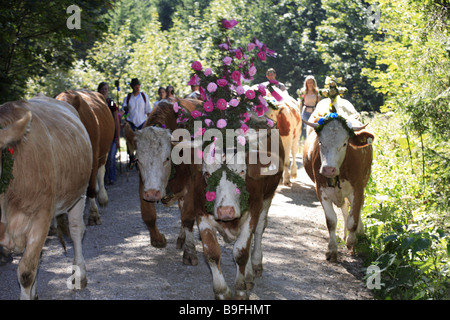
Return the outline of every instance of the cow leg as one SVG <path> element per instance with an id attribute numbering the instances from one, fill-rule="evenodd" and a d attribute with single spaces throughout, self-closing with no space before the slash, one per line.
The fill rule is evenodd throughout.
<path id="1" fill-rule="evenodd" d="M 165 236 L 161 234 L 156 224 L 157 216 L 154 202 L 148 202 L 144 200 L 142 196 L 143 194 L 143 184 L 140 179 L 139 190 L 140 200 L 141 214 L 142 218 L 148 229 L 150 233 L 151 245 L 157 248 L 164 248 L 167 243 Z"/>
<path id="2" fill-rule="evenodd" d="M 21 290 L 20 299 L 23 300 L 33 300 L 38 298 L 36 294 L 36 278 L 41 252 L 47 236 L 51 221 L 50 210 L 41 210 L 36 215 L 32 223 L 32 225 L 26 239 L 27 239 L 25 250 L 18 266 L 17 273 Z"/>
<path id="3" fill-rule="evenodd" d="M 297 171 L 298 169 L 296 161 L 296 156 L 298 152 L 298 150 L 299 136 L 296 135 L 291 141 L 291 147 L 292 163 L 290 169 L 290 177 L 295 180 L 297 177 Z"/>
<path id="4" fill-rule="evenodd" d="M 347 225 L 347 221 L 349 213 L 349 201 L 346 197 L 344 200 L 345 201 L 343 206 L 340 208 L 342 213 L 344 224 L 344 240 L 348 239 L 347 238 L 348 232 Z"/>
<path id="5" fill-rule="evenodd" d="M 262 261 L 262 238 L 263 234 L 268 222 L 268 217 L 267 219 L 269 209 L 272 201 L 272 199 L 267 199 L 269 200 L 264 200 L 262 210 L 255 230 L 254 237 L 254 244 L 252 254 L 252 262 L 253 272 L 255 277 L 261 277 L 263 272 Z"/>
<path id="6" fill-rule="evenodd" d="M 188 194 L 188 190 L 185 188 L 182 199 L 182 201 L 179 201 L 179 206 L 181 214 L 181 229 L 179 238 L 177 240 L 177 248 L 181 248 L 184 247 L 183 259 L 183 263 L 187 265 L 191 265 L 195 266 L 198 265 L 198 259 L 195 246 L 195 240 L 193 234 L 193 230 L 195 222 L 195 215 L 193 199 L 192 194 L 190 195 Z"/>
<path id="7" fill-rule="evenodd" d="M 336 262 L 338 253 L 337 248 L 336 235 L 337 217 L 335 212 L 333 206 L 332 202 L 323 194 L 321 197 L 321 203 L 323 208 L 325 212 L 326 220 L 327 227 L 329 232 L 329 239 L 328 250 L 326 254 L 326 259 L 332 262 Z"/>
<path id="8" fill-rule="evenodd" d="M 92 226 L 93 225 L 101 225 L 101 220 L 96 202 L 95 196 L 91 197 L 89 197 L 90 209 L 89 213 L 90 212 L 88 220 L 88 225 Z"/>
<path id="9" fill-rule="evenodd" d="M 209 265 L 212 274 L 213 282 L 213 289 L 215 296 L 215 300 L 226 300 L 231 299 L 232 293 L 226 282 L 220 267 L 221 252 L 219 244 L 214 230 L 210 226 L 205 217 L 199 217 L 198 226 L 203 246 L 204 255 Z"/>
<path id="10" fill-rule="evenodd" d="M 290 152 L 289 152 L 291 145 L 291 140 L 289 136 L 284 136 L 286 137 L 281 137 L 283 146 L 285 150 L 286 155 L 284 161 L 283 180 L 283 184 L 286 186 L 291 186 L 289 168 L 290 158 L 289 156 Z"/>
<path id="11" fill-rule="evenodd" d="M 106 207 L 108 203 L 108 196 L 105 187 L 104 182 L 104 178 L 106 170 L 105 165 L 101 165 L 103 166 L 100 166 L 97 173 L 98 193 L 98 201 L 100 206 L 102 207 Z"/>
<path id="12" fill-rule="evenodd" d="M 350 212 L 347 221 L 346 226 L 349 231 L 349 236 L 348 234 L 346 245 L 352 254 L 357 241 L 356 236 L 358 234 L 363 234 L 363 225 L 360 218 L 360 214 L 363 204 L 364 200 L 364 196 L 363 192 L 356 193 L 356 190 L 354 195 L 349 196 L 350 204 Z"/>
<path id="13" fill-rule="evenodd" d="M 253 282 L 253 275 L 252 268 L 247 266 L 249 258 L 253 232 L 250 227 L 250 216 L 247 221 L 242 225 L 240 234 L 238 238 L 235 243 L 233 250 L 234 259 L 237 265 L 237 272 L 235 282 L 235 291 L 234 298 L 238 300 L 248 300 L 249 296 L 247 290 L 246 277 L 248 281 L 249 279 L 250 287 Z"/>
<path id="14" fill-rule="evenodd" d="M 86 275 L 86 269 L 84 257 L 82 251 L 82 241 L 85 229 L 85 225 L 84 223 L 83 216 L 85 204 L 85 199 L 83 196 L 68 213 L 69 228 L 71 237 L 72 238 L 74 250 L 73 269 L 75 277 L 79 277 L 74 279 L 74 289 L 78 289 L 85 288 L 88 281 Z"/>

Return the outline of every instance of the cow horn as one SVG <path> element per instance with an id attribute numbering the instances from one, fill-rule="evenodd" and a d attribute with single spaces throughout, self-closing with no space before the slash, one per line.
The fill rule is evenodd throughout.
<path id="1" fill-rule="evenodd" d="M 303 123 L 304 123 L 314 128 L 316 128 L 320 125 L 318 123 L 314 123 L 307 121 L 303 119 L 302 118 Z"/>
<path id="2" fill-rule="evenodd" d="M 369 123 L 363 125 L 362 126 L 356 127 L 354 127 L 352 128 L 354 132 L 355 131 L 356 132 L 361 130 L 365 128 Z"/>

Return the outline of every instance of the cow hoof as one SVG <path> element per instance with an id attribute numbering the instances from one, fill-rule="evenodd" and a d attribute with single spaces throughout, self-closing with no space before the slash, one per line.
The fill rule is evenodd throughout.
<path id="1" fill-rule="evenodd" d="M 252 266 L 253 270 L 254 277 L 261 277 L 263 272 L 263 269 L 262 264 L 258 264 L 260 265 L 254 265 Z"/>
<path id="2" fill-rule="evenodd" d="M 332 262 L 337 262 L 337 252 L 331 252 L 329 250 L 326 254 L 326 260 Z"/>
<path id="3" fill-rule="evenodd" d="M 227 287 L 224 293 L 215 293 L 215 299 L 218 300 L 231 300 L 232 296 L 232 294 L 231 290 Z"/>
<path id="4" fill-rule="evenodd" d="M 234 300 L 248 300 L 249 298 L 249 296 L 247 290 L 236 290 L 234 297 Z"/>
<path id="5" fill-rule="evenodd" d="M 89 226 L 100 225 L 102 224 L 101 219 L 99 216 L 95 217 L 96 216 L 89 216 L 88 223 Z"/>
<path id="6" fill-rule="evenodd" d="M 185 265 L 189 265 L 196 266 L 198 265 L 198 259 L 197 255 L 192 253 L 188 253 L 184 252 L 183 257 L 183 262 Z"/>
<path id="7" fill-rule="evenodd" d="M 161 239 L 159 240 L 157 240 L 151 239 L 151 245 L 157 248 L 165 248 L 167 244 L 167 241 L 164 235 L 161 235 Z"/>
<path id="8" fill-rule="evenodd" d="M 286 186 L 290 187 L 291 185 L 291 181 L 287 180 L 289 181 L 285 181 L 282 183 Z"/>
<path id="9" fill-rule="evenodd" d="M 183 249 L 184 244 L 185 242 L 185 238 L 179 237 L 177 239 L 176 245 L 176 249 Z"/>

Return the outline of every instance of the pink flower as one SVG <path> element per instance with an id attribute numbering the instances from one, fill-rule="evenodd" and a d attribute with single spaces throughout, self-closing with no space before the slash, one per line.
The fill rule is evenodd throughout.
<path id="1" fill-rule="evenodd" d="M 191 66 L 193 70 L 198 71 L 202 70 L 202 68 L 203 68 L 201 63 L 198 61 L 194 61 Z"/>
<path id="2" fill-rule="evenodd" d="M 257 70 L 256 67 L 253 66 L 253 65 L 249 68 L 249 72 L 250 76 L 254 77 L 253 76 L 256 74 Z"/>
<path id="3" fill-rule="evenodd" d="M 209 76 L 213 73 L 212 72 L 211 68 L 207 68 L 206 70 L 205 68 L 204 74 L 207 78 Z"/>
<path id="4" fill-rule="evenodd" d="M 237 49 L 235 51 L 235 57 L 239 60 L 243 59 L 242 58 L 241 48 Z"/>
<path id="5" fill-rule="evenodd" d="M 210 82 L 207 86 L 207 90 L 211 93 L 215 92 L 217 90 L 217 86 L 214 82 Z"/>
<path id="6" fill-rule="evenodd" d="M 240 195 L 241 193 L 240 189 L 238 188 L 235 189 L 236 194 Z"/>
<path id="7" fill-rule="evenodd" d="M 221 98 L 216 102 L 216 107 L 220 110 L 225 110 L 227 107 L 227 103 L 225 99 Z"/>
<path id="8" fill-rule="evenodd" d="M 243 135 L 244 134 L 249 130 L 249 128 L 244 122 L 242 125 L 241 123 L 241 127 L 240 129 Z"/>
<path id="9" fill-rule="evenodd" d="M 216 196 L 216 193 L 212 191 L 210 192 L 206 192 L 206 200 L 209 202 L 214 201 Z"/>
<path id="10" fill-rule="evenodd" d="M 225 119 L 219 119 L 217 122 L 217 128 L 221 129 L 226 127 L 227 125 L 227 123 Z"/>
<path id="11" fill-rule="evenodd" d="M 236 90 L 237 94 L 241 95 L 245 93 L 245 89 L 243 87 L 239 85 L 240 86 L 236 87 Z"/>
<path id="12" fill-rule="evenodd" d="M 255 48 L 255 44 L 253 43 L 249 43 L 247 47 L 247 51 L 249 52 L 253 50 Z"/>
<path id="13" fill-rule="evenodd" d="M 202 115 L 200 111 L 196 110 L 195 110 L 191 112 L 191 116 L 195 119 L 200 116 Z"/>
<path id="14" fill-rule="evenodd" d="M 255 37 L 254 41 L 256 45 L 261 50 L 263 46 L 263 43 L 262 43 L 257 39 Z"/>
<path id="15" fill-rule="evenodd" d="M 251 100 L 255 98 L 255 92 L 251 89 L 250 89 L 245 92 L 245 96 L 250 100 Z"/>
<path id="16" fill-rule="evenodd" d="M 206 95 L 204 90 L 203 87 L 200 86 L 199 88 L 199 92 L 202 98 L 202 100 L 206 100 Z"/>
<path id="17" fill-rule="evenodd" d="M 188 83 L 188 85 L 199 85 L 200 83 L 200 79 L 197 74 L 194 74 Z"/>
<path id="18" fill-rule="evenodd" d="M 260 84 L 258 87 L 258 91 L 260 92 L 262 96 L 266 96 L 266 92 L 265 87 L 263 84 Z"/>
<path id="19" fill-rule="evenodd" d="M 228 56 L 227 56 L 222 60 L 224 64 L 228 66 L 229 65 L 231 64 L 232 60 L 232 58 Z"/>
<path id="20" fill-rule="evenodd" d="M 236 99 L 234 98 L 230 100 L 228 104 L 233 107 L 237 107 L 239 105 L 239 101 Z"/>
<path id="21" fill-rule="evenodd" d="M 197 132 L 195 132 L 194 137 L 195 138 L 201 136 L 205 133 L 206 129 L 207 128 L 198 128 Z"/>
<path id="22" fill-rule="evenodd" d="M 214 105 L 212 100 L 207 100 L 203 105 L 204 110 L 207 112 L 212 112 L 214 108 Z"/>
<path id="23" fill-rule="evenodd" d="M 227 43 L 221 43 L 223 44 L 219 44 L 218 46 L 220 49 L 227 50 L 229 49 L 229 47 Z"/>
<path id="24" fill-rule="evenodd" d="M 245 124 L 250 118 L 250 115 L 246 112 L 242 114 L 242 115 L 244 119 L 245 120 L 243 120 Z"/>
<path id="25" fill-rule="evenodd" d="M 262 105 L 258 105 L 254 108 L 257 110 L 255 110 L 257 114 L 258 118 L 259 117 L 263 116 L 265 112 L 264 113 L 264 109 Z"/>
<path id="26" fill-rule="evenodd" d="M 240 136 L 237 137 L 237 142 L 242 145 L 244 146 L 246 144 L 246 140 L 245 137 L 240 135 Z"/>
<path id="27" fill-rule="evenodd" d="M 228 83 L 226 79 L 219 79 L 218 78 L 217 83 L 220 87 L 225 87 Z"/>
<path id="28" fill-rule="evenodd" d="M 173 108 L 174 112 L 178 113 L 178 112 L 181 108 L 176 101 L 173 105 Z"/>
<path id="29" fill-rule="evenodd" d="M 275 126 L 274 125 L 274 122 L 270 119 L 267 119 L 267 124 L 271 127 Z"/>
<path id="30" fill-rule="evenodd" d="M 237 21 L 233 19 L 231 20 L 222 20 L 222 26 L 227 29 L 231 29 L 238 24 L 238 21 Z"/>
<path id="31" fill-rule="evenodd" d="M 209 127 L 210 127 L 212 123 L 212 120 L 210 119 L 205 119 L 204 121 L 208 128 Z"/>
<path id="32" fill-rule="evenodd" d="M 236 70 L 237 71 L 233 71 L 231 76 L 234 81 L 239 85 L 240 85 L 241 74 L 240 71 Z"/>
<path id="33" fill-rule="evenodd" d="M 275 80 L 269 80 L 270 85 L 271 84 L 277 85 L 280 83 L 278 81 L 274 79 Z"/>
<path id="34" fill-rule="evenodd" d="M 259 51 L 257 55 L 258 57 L 261 61 L 265 61 L 266 59 L 266 55 L 264 51 Z"/>

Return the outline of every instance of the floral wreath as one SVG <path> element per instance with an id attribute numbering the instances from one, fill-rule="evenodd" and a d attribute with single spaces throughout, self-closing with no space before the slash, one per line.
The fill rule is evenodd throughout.
<path id="1" fill-rule="evenodd" d="M 14 150 L 12 147 L 5 149 L 2 150 L 2 164 L 1 162 L 2 167 L 0 179 L 0 194 L 4 193 L 7 189 L 11 180 L 13 179 L 13 173 L 12 175 L 14 160 L 13 156 L 14 152 Z"/>
<path id="2" fill-rule="evenodd" d="M 257 89 L 249 88 L 245 89 L 242 83 L 251 81 L 256 72 L 255 62 L 260 61 L 265 62 L 268 56 L 275 57 L 275 52 L 255 38 L 244 48 L 242 47 L 232 48 L 232 42 L 227 33 L 237 25 L 239 21 L 222 19 L 219 23 L 221 32 L 220 37 L 215 40 L 221 53 L 221 64 L 214 72 L 211 68 L 204 68 L 200 61 L 194 61 L 191 66 L 194 71 L 187 85 L 199 85 L 199 91 L 203 105 L 203 110 L 199 109 L 189 112 L 175 103 L 173 107 L 178 116 L 177 123 L 182 124 L 189 130 L 193 138 L 202 137 L 208 127 L 220 130 L 224 134 L 226 129 L 238 130 L 237 143 L 249 148 L 245 138 L 246 132 L 251 128 L 263 127 L 269 129 L 275 126 L 274 121 L 264 115 L 270 109 L 278 109 L 274 102 L 284 100 L 272 87 L 278 83 L 275 79 L 266 86 L 262 84 L 258 85 Z M 248 193 L 245 187 L 245 180 L 224 165 L 216 171 L 207 179 L 206 196 L 206 208 L 208 212 L 213 212 L 216 189 L 222 176 L 222 172 L 225 171 L 227 179 L 237 185 L 236 191 L 240 196 L 241 211 L 246 211 L 248 207 Z M 206 128 L 201 128 L 194 132 L 194 121 L 201 121 Z M 197 157 L 203 158 L 203 150 L 198 150 Z M 258 121 L 251 117 L 252 112 L 257 115 Z M 212 142 L 208 142 L 203 144 L 203 149 Z M 268 95 L 266 90 L 269 90 L 271 96 Z"/>
<path id="3" fill-rule="evenodd" d="M 217 186 L 218 186 L 222 177 L 222 172 L 225 171 L 227 180 L 233 183 L 237 186 L 235 192 L 240 195 L 240 209 L 242 213 L 248 210 L 249 204 L 248 206 L 249 193 L 246 189 L 245 180 L 241 178 L 238 174 L 234 172 L 230 169 L 225 166 L 227 165 L 222 165 L 221 169 L 217 170 L 207 179 L 206 196 L 206 205 L 205 205 L 207 212 L 212 213 L 214 212 L 214 208 L 216 193 Z"/>
<path id="4" fill-rule="evenodd" d="M 316 133 L 318 134 L 321 132 L 325 125 L 334 120 L 341 122 L 343 126 L 347 131 L 349 133 L 350 137 L 354 137 L 355 133 L 352 127 L 352 123 L 343 117 L 334 112 L 332 113 L 326 114 L 326 115 L 318 120 L 318 124 L 320 125 L 315 128 Z"/>

